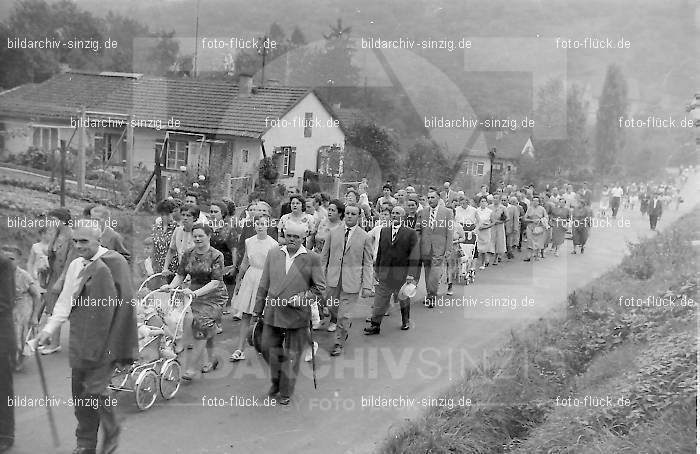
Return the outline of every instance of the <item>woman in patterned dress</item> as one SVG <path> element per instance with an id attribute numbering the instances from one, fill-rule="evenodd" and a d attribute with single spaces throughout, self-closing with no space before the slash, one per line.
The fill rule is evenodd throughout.
<path id="1" fill-rule="evenodd" d="M 242 322 L 239 327 L 239 342 L 238 347 L 230 357 L 231 362 L 245 359 L 245 344 L 251 316 L 255 305 L 255 301 L 266 258 L 269 251 L 278 246 L 278 242 L 266 233 L 271 220 L 267 214 L 257 214 L 254 218 L 254 224 L 256 235 L 245 240 L 246 245 L 244 258 L 240 270 L 239 276 L 243 276 L 237 284 L 237 289 L 234 299 L 235 311 L 242 313 Z"/>
<path id="2" fill-rule="evenodd" d="M 156 210 L 159 216 L 154 223 L 150 240 L 151 248 L 151 261 L 154 273 L 159 273 L 163 272 L 167 254 L 171 241 L 173 233 L 178 226 L 177 222 L 174 218 L 174 214 L 179 211 L 179 206 L 172 200 L 167 199 L 162 201 L 157 205 Z M 154 288 L 157 288 L 171 280 L 175 273 L 180 259 L 175 254 L 172 258 L 167 269 L 171 276 L 166 278 L 154 278 Z"/>
<path id="3" fill-rule="evenodd" d="M 23 369 L 24 351 L 25 340 L 30 329 L 38 323 L 38 312 L 40 308 L 41 293 L 38 283 L 32 278 L 28 272 L 17 265 L 15 268 L 15 300 L 13 310 L 13 317 L 15 332 L 16 349 L 15 350 L 16 355 L 13 360 L 15 371 L 20 371 Z M 20 249 L 14 246 L 3 246 L 1 252 L 9 259 L 17 264 L 22 255 Z"/>
<path id="4" fill-rule="evenodd" d="M 551 246 L 555 256 L 559 256 L 559 247 L 564 243 L 567 226 L 570 215 L 570 211 L 567 207 L 566 199 L 562 197 L 558 197 L 557 204 L 554 208 L 552 208 L 550 216 L 552 233 Z"/>
<path id="5" fill-rule="evenodd" d="M 534 255 L 534 260 L 538 260 L 544 246 L 545 234 L 547 227 L 547 214 L 545 208 L 539 204 L 539 197 L 533 197 L 530 205 L 523 219 L 527 226 L 526 230 L 528 250 L 528 257 L 523 260 L 530 262 Z"/>
<path id="6" fill-rule="evenodd" d="M 185 323 L 191 323 L 194 340 L 192 350 L 188 351 L 184 362 L 185 372 L 181 378 L 190 381 L 196 376 L 202 355 L 205 355 L 204 364 L 200 371 L 206 373 L 217 368 L 219 361 L 214 354 L 214 338 L 216 334 L 216 325 L 221 323 L 222 314 L 221 309 L 227 299 L 226 287 L 221 285 L 223 280 L 224 260 L 223 254 L 210 245 L 212 230 L 207 224 L 194 224 L 191 230 L 194 246 L 184 252 L 180 260 L 176 276 L 171 283 L 160 287 L 164 291 L 170 291 L 183 283 L 187 275 L 191 277 L 190 287 L 183 292 L 193 298 L 191 305 L 192 315 L 185 318 Z"/>
<path id="7" fill-rule="evenodd" d="M 195 206 L 185 206 L 180 211 L 181 225 L 177 226 L 174 230 L 172 234 L 164 262 L 163 271 L 164 274 L 170 274 L 170 270 L 172 266 L 172 261 L 176 259 L 179 261 L 187 250 L 192 248 L 194 244 L 192 233 L 192 229 L 196 220 L 200 215 L 200 210 Z"/>

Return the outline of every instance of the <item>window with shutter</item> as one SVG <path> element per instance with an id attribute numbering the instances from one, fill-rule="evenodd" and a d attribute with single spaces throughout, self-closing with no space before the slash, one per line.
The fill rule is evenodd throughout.
<path id="1" fill-rule="evenodd" d="M 293 146 L 290 151 L 290 159 L 289 172 L 289 176 L 294 176 L 295 171 L 296 157 L 296 150 Z"/>

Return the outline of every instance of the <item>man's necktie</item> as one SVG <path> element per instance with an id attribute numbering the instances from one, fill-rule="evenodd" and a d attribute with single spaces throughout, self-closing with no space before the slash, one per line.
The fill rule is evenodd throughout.
<path id="1" fill-rule="evenodd" d="M 349 234 L 351 229 L 350 227 L 346 227 L 346 230 L 344 238 L 344 245 L 343 250 L 345 251 L 347 247 L 347 245 Z"/>
<path id="2" fill-rule="evenodd" d="M 436 222 L 437 213 L 437 209 L 431 209 L 430 220 L 430 228 L 435 228 Z"/>
<path id="3" fill-rule="evenodd" d="M 392 228 L 392 243 L 395 242 L 396 237 L 398 232 L 398 229 L 396 229 Z"/>

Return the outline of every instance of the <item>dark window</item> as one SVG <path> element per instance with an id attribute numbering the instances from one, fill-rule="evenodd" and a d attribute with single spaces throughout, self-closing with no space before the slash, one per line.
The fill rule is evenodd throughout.
<path id="1" fill-rule="evenodd" d="M 304 138 L 308 138 L 312 137 L 313 113 L 311 112 L 307 112 L 306 114 L 305 112 L 304 127 Z"/>

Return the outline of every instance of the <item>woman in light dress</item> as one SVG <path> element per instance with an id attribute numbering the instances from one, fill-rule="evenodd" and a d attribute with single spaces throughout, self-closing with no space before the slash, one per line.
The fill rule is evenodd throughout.
<path id="1" fill-rule="evenodd" d="M 481 197 L 479 201 L 479 207 L 476 212 L 476 223 L 478 231 L 477 244 L 477 248 L 481 258 L 481 263 L 480 270 L 484 270 L 488 266 L 490 257 L 494 251 L 491 239 L 492 225 L 492 210 L 488 208 L 488 202 L 486 197 Z"/>
<path id="2" fill-rule="evenodd" d="M 230 357 L 230 361 L 239 361 L 245 359 L 245 343 L 250 321 L 255 305 L 256 296 L 268 252 L 279 245 L 277 241 L 270 237 L 267 233 L 267 229 L 270 223 L 270 217 L 265 214 L 256 214 L 254 218 L 254 224 L 256 235 L 245 240 L 245 252 L 241 268 L 238 274 L 239 280 L 234 298 L 234 308 L 236 312 L 242 313 L 242 321 L 239 327 L 239 342 L 238 347 Z"/>

